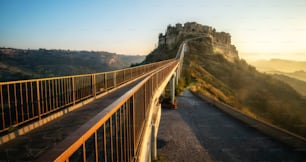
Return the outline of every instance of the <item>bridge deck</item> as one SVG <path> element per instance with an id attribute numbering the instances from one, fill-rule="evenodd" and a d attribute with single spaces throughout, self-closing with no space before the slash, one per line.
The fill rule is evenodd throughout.
<path id="1" fill-rule="evenodd" d="M 187 90 L 183 95 L 177 98 L 178 106 L 178 110 L 163 110 L 161 120 L 158 137 L 158 154 L 166 161 L 228 161 L 226 162 L 259 161 L 275 162 L 288 161 L 293 162 L 306 161 L 306 156 L 304 152 L 295 150 L 259 132 L 255 129 L 228 115 L 196 97 Z"/>
<path id="2" fill-rule="evenodd" d="M 50 149 L 57 146 L 55 145 L 62 141 L 70 134 L 79 128 L 83 124 L 105 108 L 142 80 L 144 78 L 141 78 L 114 91 L 86 105 L 52 121 L 28 133 L 0 146 L 0 161 L 32 161 L 36 159 L 45 152 Z"/>

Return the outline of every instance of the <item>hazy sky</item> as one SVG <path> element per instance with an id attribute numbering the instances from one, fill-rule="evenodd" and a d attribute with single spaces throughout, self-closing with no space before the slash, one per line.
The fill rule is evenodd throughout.
<path id="1" fill-rule="evenodd" d="M 85 50 L 100 50 L 119 53 L 130 54 L 148 54 L 157 45 L 158 34 L 165 31 L 168 24 L 183 23 L 190 21 L 195 21 L 201 24 L 207 25 L 215 27 L 219 31 L 223 31 L 231 33 L 232 37 L 232 41 L 238 49 L 240 56 L 245 59 L 282 58 L 300 60 L 306 60 L 306 0 L 193 0 L 0 0 L 0 46 L 20 48 L 35 48 Z"/>

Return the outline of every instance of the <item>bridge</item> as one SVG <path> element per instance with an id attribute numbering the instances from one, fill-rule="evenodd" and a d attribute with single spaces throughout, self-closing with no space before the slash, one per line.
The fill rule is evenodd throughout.
<path id="1" fill-rule="evenodd" d="M 159 98 L 167 85 L 170 85 L 171 100 L 174 101 L 175 89 L 175 85 L 180 75 L 182 65 L 180 60 L 183 60 L 185 44 L 182 44 L 176 58 L 146 65 L 108 72 L 84 75 L 71 76 L 29 80 L 8 82 L 0 83 L 1 120 L 0 127 L 1 138 L 0 142 L 1 146 L 1 160 L 29 160 L 46 161 L 46 159 L 53 161 L 73 161 L 76 159 L 80 159 L 84 161 L 142 161 L 148 157 L 148 143 L 150 143 L 151 132 L 157 132 L 160 115 L 160 109 Z M 66 123 L 58 123 L 57 120 L 64 120 Z M 42 136 L 42 132 L 48 133 Z M 78 127 L 73 130 L 72 127 Z"/>
<path id="2" fill-rule="evenodd" d="M 150 161 L 157 158 L 157 136 L 161 118 L 161 112 L 160 97 L 168 86 L 171 101 L 174 102 L 175 88 L 181 73 L 186 41 L 181 44 L 176 58 L 146 65 L 108 72 L 84 75 L 71 76 L 0 83 L 0 102 L 1 110 L 0 131 L 1 135 L 0 144 L 0 160 L 7 161 L 106 161 Z M 296 138 L 285 132 L 277 130 L 282 137 L 296 140 Z M 206 101 L 222 108 L 227 107 L 220 104 L 205 98 Z"/>

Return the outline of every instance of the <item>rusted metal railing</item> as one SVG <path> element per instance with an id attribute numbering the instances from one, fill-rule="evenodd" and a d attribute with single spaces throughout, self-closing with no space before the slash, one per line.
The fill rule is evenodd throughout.
<path id="1" fill-rule="evenodd" d="M 4 133 L 10 129 L 29 122 L 40 119 L 45 116 L 53 112 L 73 105 L 107 91 L 118 86 L 154 70 L 170 62 L 171 60 L 164 61 L 146 65 L 109 72 L 82 75 L 59 77 L 39 79 L 7 82 L 0 82 L 0 133 Z"/>
<path id="2" fill-rule="evenodd" d="M 137 161 L 137 154 L 140 146 L 144 128 L 152 101 L 154 95 L 157 90 L 165 80 L 178 65 L 179 61 L 177 60 L 171 60 L 167 65 L 160 67 L 132 89 L 126 93 L 84 125 L 72 134 L 61 143 L 38 159 L 44 161 L 47 159 L 50 161 L 102 161 L 106 162 L 123 161 Z"/>

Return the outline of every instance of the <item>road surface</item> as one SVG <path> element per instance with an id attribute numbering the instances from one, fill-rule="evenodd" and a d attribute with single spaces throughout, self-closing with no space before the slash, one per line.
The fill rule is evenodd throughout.
<path id="1" fill-rule="evenodd" d="M 306 156 L 302 152 L 296 151 L 289 147 L 277 141 L 276 141 L 228 115 L 195 96 L 190 91 L 186 91 L 181 95 L 177 99 L 178 110 L 163 109 L 161 121 L 158 136 L 158 151 L 159 157 L 165 161 L 175 162 L 200 161 L 231 162 L 306 162 Z"/>

